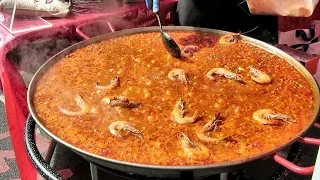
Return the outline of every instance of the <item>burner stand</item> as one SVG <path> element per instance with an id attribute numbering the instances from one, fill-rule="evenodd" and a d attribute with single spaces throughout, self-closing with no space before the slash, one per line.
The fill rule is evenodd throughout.
<path id="1" fill-rule="evenodd" d="M 287 178 L 291 173 L 290 171 L 273 161 L 273 159 L 267 159 L 255 162 L 237 171 L 233 172 L 229 172 L 209 176 L 201 178 L 194 178 L 194 174 L 190 171 L 186 171 L 182 172 L 179 178 L 172 178 L 172 180 L 196 180 L 194 179 L 201 180 L 261 180 L 261 177 L 264 177 L 264 180 L 283 180 Z M 88 161 L 90 165 L 91 179 L 94 180 L 99 180 L 104 179 L 108 176 L 108 179 L 135 180 L 147 180 L 151 179 L 162 180 L 171 180 L 171 178 L 157 178 L 147 177 L 130 173 L 123 172 L 107 168 L 92 162 Z M 297 142 L 290 147 L 286 149 L 281 152 L 282 156 L 287 157 L 287 159 L 295 163 L 299 160 L 303 148 L 303 144 Z M 268 167 L 266 172 L 266 167 Z"/>
<path id="2" fill-rule="evenodd" d="M 155 179 L 160 180 L 165 179 L 167 180 L 171 178 L 158 178 L 147 177 L 130 173 L 126 173 L 122 172 L 116 170 L 108 169 L 97 164 L 89 161 L 90 165 L 91 179 L 94 180 L 101 180 L 106 178 L 107 175 L 108 177 L 108 179 L 113 179 L 130 180 L 134 180 L 141 179 L 139 180 Z M 184 180 L 193 180 L 195 179 L 192 171 L 183 171 L 178 179 Z M 222 173 L 219 175 L 213 175 L 209 177 L 215 177 L 214 179 L 224 180 L 228 180 L 228 173 L 226 172 L 227 173 Z M 172 178 L 173 179 L 171 180 L 176 179 L 178 178 Z"/>

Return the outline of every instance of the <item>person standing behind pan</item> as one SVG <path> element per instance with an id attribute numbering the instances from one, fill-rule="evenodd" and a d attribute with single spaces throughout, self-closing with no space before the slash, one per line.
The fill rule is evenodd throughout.
<path id="1" fill-rule="evenodd" d="M 277 32 L 277 16 L 263 16 L 251 15 L 248 8 L 243 0 L 178 0 L 177 8 L 176 10 L 177 14 L 176 25 L 185 26 L 201 27 L 206 28 L 217 29 L 235 32 L 245 32 L 254 29 L 256 30 L 251 33 L 246 35 L 258 36 L 258 34 L 262 34 L 267 30 L 268 34 L 263 36 L 270 36 L 270 31 L 272 35 L 276 36 Z M 152 10 L 154 12 L 158 12 L 160 8 L 159 0 L 145 0 L 148 9 Z M 256 29 L 254 28 L 259 27 Z"/>

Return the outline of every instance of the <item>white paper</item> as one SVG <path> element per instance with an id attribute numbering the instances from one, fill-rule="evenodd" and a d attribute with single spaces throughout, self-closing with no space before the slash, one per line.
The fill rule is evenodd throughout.
<path id="1" fill-rule="evenodd" d="M 16 10 L 16 15 L 32 15 L 42 17 L 66 17 L 70 10 L 70 2 L 63 2 L 59 0 L 0 0 L 0 8 L 5 10 L 10 9 L 16 4 L 17 12 Z"/>
<path id="2" fill-rule="evenodd" d="M 319 148 L 316 162 L 314 172 L 312 178 L 312 180 L 320 180 L 320 148 Z"/>

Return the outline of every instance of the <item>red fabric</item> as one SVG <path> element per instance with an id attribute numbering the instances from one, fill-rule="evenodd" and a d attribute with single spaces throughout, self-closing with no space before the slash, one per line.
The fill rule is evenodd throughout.
<path id="1" fill-rule="evenodd" d="M 22 78 L 19 72 L 10 62 L 6 57 L 8 51 L 20 44 L 25 44 L 30 41 L 60 35 L 67 35 L 74 32 L 74 28 L 79 24 L 99 19 L 113 19 L 116 17 L 121 17 L 129 22 L 131 21 L 133 26 L 137 27 L 155 25 L 156 20 L 153 14 L 145 10 L 145 5 L 142 3 L 138 5 L 132 5 L 125 7 L 115 9 L 111 7 L 109 11 L 107 8 L 106 13 L 95 13 L 79 16 L 75 16 L 63 19 L 57 19 L 47 20 L 53 24 L 53 28 L 49 29 L 43 29 L 36 31 L 23 33 L 12 35 L 0 25 L 0 36 L 1 40 L 0 47 L 0 77 L 5 97 L 5 103 L 7 119 L 10 133 L 20 175 L 21 180 L 33 180 L 37 178 L 37 173 L 27 154 L 24 143 L 23 133 L 28 111 L 26 95 L 27 91 Z M 174 16 L 172 16 L 174 11 L 173 7 L 175 7 L 177 0 L 165 0 L 161 2 L 161 14 L 164 18 L 163 24 L 173 24 L 174 20 Z M 26 23 L 24 22 L 14 22 L 17 23 Z M 116 22 L 115 25 L 119 25 Z"/>
<path id="2" fill-rule="evenodd" d="M 24 129 L 26 118 L 26 103 L 22 101 L 26 98 L 26 89 L 22 79 L 19 73 L 15 70 L 14 70 L 12 66 L 8 64 L 8 61 L 5 61 L 4 66 L 6 70 L 1 75 L 1 81 L 3 85 L 3 90 L 5 94 L 6 103 L 5 103 L 7 119 L 8 119 L 8 124 L 10 132 L 11 139 L 13 146 L 14 152 L 18 166 L 18 169 L 22 180 L 29 180 L 36 179 L 36 172 L 31 161 L 27 155 L 24 143 Z"/>
<path id="3" fill-rule="evenodd" d="M 303 61 L 305 64 L 305 66 L 313 75 L 318 73 L 319 69 L 317 67 L 319 61 L 320 51 L 320 10 L 320 3 L 318 3 L 311 17 L 278 17 L 278 24 L 279 36 L 278 34 L 279 43 L 290 47 L 297 50 L 310 54 L 317 55 L 317 56 L 307 60 Z M 305 37 L 301 36 L 304 31 Z M 313 32 L 315 33 L 311 33 L 311 29 Z M 320 83 L 319 79 L 317 83 Z"/>

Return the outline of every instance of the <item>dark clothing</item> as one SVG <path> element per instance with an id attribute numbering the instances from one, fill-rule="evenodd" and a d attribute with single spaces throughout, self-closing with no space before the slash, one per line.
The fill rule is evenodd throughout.
<path id="1" fill-rule="evenodd" d="M 266 29 L 270 32 L 277 33 L 277 16 L 259 16 L 251 15 L 247 6 L 246 2 L 240 3 L 244 0 L 178 0 L 177 11 L 177 25 L 188 26 L 202 27 L 206 28 L 217 29 L 235 32 L 245 32 L 254 29 L 257 25 L 259 28 L 253 33 L 260 33 Z M 243 9 L 239 8 L 240 5 Z M 242 3 L 239 5 L 237 4 Z"/>

